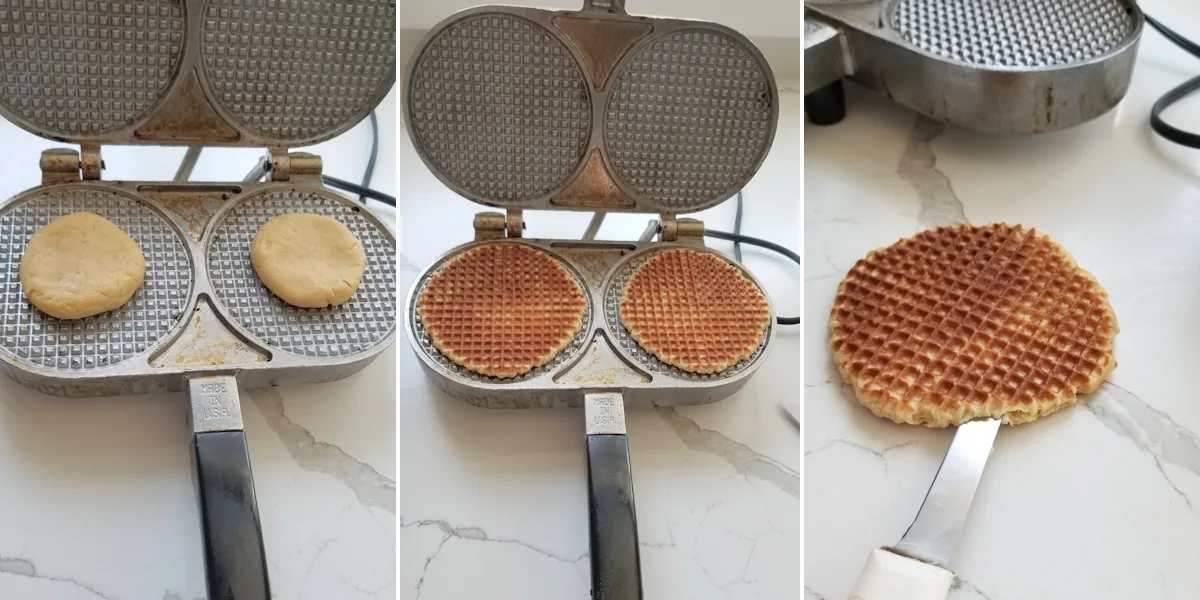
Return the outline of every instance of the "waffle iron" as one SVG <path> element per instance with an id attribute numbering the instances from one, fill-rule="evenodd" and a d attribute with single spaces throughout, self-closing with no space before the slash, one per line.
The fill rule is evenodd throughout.
<path id="1" fill-rule="evenodd" d="M 323 188 L 320 157 L 288 150 L 336 137 L 367 116 L 388 92 L 395 79 L 395 3 L 365 0 L 0 0 L 0 115 L 36 135 L 80 147 L 48 150 L 40 155 L 41 184 L 0 204 L 0 370 L 21 384 L 56 396 L 87 397 L 167 391 L 188 392 L 209 599 L 268 600 L 271 594 L 237 387 L 337 380 L 361 370 L 395 340 L 395 240 L 388 228 L 360 205 Z M 30 236 L 54 218 L 86 210 L 111 220 L 137 241 L 147 262 L 145 283 L 121 309 L 80 320 L 56 320 L 31 307 L 22 292 L 17 271 Z M 360 288 L 350 302 L 330 309 L 297 309 L 284 304 L 259 282 L 249 261 L 249 243 L 259 226 L 278 214 L 309 211 L 338 219 L 354 232 L 367 253 L 367 268 Z M 115 144 L 264 147 L 272 161 L 271 180 L 263 183 L 112 182 L 102 180 L 102 147 Z"/>
<path id="2" fill-rule="evenodd" d="M 621 323 L 616 309 L 626 282 L 637 267 L 658 252 L 681 246 L 720 255 L 703 247 L 703 223 L 677 215 L 709 208 L 733 196 L 756 172 L 771 147 L 778 119 L 778 94 L 774 77 L 760 52 L 741 34 L 714 23 L 630 16 L 620 1 L 587 0 L 581 11 L 558 11 L 498 6 L 479 7 L 456 13 L 432 28 L 416 48 L 406 71 L 402 100 L 405 123 L 418 155 L 438 179 L 460 196 L 505 212 L 479 212 L 473 221 L 475 239 L 440 256 L 415 281 L 406 301 L 405 323 L 408 339 L 427 376 L 447 395 L 486 408 L 583 407 L 587 447 L 592 597 L 605 600 L 642 598 L 638 539 L 624 413 L 626 406 L 707 404 L 728 396 L 744 385 L 769 353 L 775 319 L 754 354 L 723 372 L 701 376 L 665 364 L 641 349 Z M 487 377 L 458 366 L 435 348 L 414 306 L 423 289 L 448 261 L 473 247 L 500 241 L 530 245 L 557 260 L 575 277 L 589 302 L 582 330 L 551 362 L 510 380 Z M 657 241 L 608 242 L 524 238 L 524 209 L 656 213 L 663 224 Z"/>
<path id="3" fill-rule="evenodd" d="M 805 108 L 811 122 L 822 126 L 840 121 L 845 110 L 841 79 L 847 78 L 925 116 L 975 131 L 997 133 L 1041 133 L 1074 126 L 1104 115 L 1123 98 L 1129 87 L 1144 17 L 1134 0 L 805 0 Z"/>

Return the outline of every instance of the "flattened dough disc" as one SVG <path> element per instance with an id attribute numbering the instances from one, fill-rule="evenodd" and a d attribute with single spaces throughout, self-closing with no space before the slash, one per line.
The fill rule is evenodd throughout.
<path id="1" fill-rule="evenodd" d="M 288 304 L 303 308 L 323 308 L 344 303 L 354 295 L 362 279 L 366 264 L 366 255 L 360 242 L 344 224 L 328 216 L 305 213 L 291 213 L 278 216 L 265 223 L 256 234 L 251 243 L 251 262 L 260 279 L 269 290 Z"/>
<path id="2" fill-rule="evenodd" d="M 33 305 L 50 316 L 61 319 L 80 319 L 114 310 L 123 306 L 143 283 L 146 269 L 145 258 L 136 242 L 115 224 L 93 213 L 79 212 L 58 218 L 36 232 L 31 237 L 20 265 L 19 276 L 24 293 Z"/>

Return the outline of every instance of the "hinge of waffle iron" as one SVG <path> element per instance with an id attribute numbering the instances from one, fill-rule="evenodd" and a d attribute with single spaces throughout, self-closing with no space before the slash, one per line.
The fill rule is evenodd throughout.
<path id="1" fill-rule="evenodd" d="M 83 144 L 80 151 L 67 148 L 56 148 L 43 151 L 39 161 L 39 165 L 42 172 L 42 185 L 87 180 L 100 180 L 103 163 L 99 144 Z"/>
<path id="2" fill-rule="evenodd" d="M 624 0 L 585 0 L 583 10 L 586 12 L 600 12 L 614 14 L 625 14 L 624 4 Z"/>
<path id="3" fill-rule="evenodd" d="M 475 215 L 473 226 L 475 230 L 475 240 L 479 241 L 509 238 L 521 238 L 524 227 L 522 209 L 508 209 L 506 214 L 495 212 L 482 212 Z"/>
<path id="4" fill-rule="evenodd" d="M 323 164 L 320 156 L 311 153 L 297 152 L 289 153 L 286 148 L 273 147 L 268 149 L 267 159 L 271 165 L 267 174 L 270 181 L 321 181 Z"/>
<path id="5" fill-rule="evenodd" d="M 703 244 L 704 226 L 701 221 L 689 218 L 677 219 L 673 213 L 662 213 L 660 217 L 661 228 L 660 233 L 660 241 Z"/>

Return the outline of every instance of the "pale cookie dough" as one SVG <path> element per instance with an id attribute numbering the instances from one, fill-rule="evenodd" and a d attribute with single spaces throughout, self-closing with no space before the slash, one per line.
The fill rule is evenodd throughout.
<path id="1" fill-rule="evenodd" d="M 79 319 L 114 310 L 124 305 L 143 283 L 146 269 L 145 259 L 136 241 L 113 223 L 93 213 L 79 212 L 58 218 L 36 232 L 30 238 L 19 268 L 19 278 L 25 295 L 34 306 L 50 316 L 61 319 Z"/>
<path id="2" fill-rule="evenodd" d="M 263 284 L 272 292 L 290 305 L 306 308 L 322 308 L 343 303 L 351 298 L 360 284 L 366 265 L 365 253 L 359 241 L 345 225 L 330 217 L 304 213 L 283 214 L 270 220 L 259 229 L 251 244 L 250 257 L 254 268 Z"/>

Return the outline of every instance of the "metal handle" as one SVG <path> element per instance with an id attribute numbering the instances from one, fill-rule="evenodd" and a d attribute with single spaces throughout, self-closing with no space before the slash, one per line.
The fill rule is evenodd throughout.
<path id="1" fill-rule="evenodd" d="M 208 600 L 271 600 L 262 533 L 245 435 L 243 431 L 236 380 L 232 375 L 189 379 L 196 479 L 202 524 L 206 581 Z"/>
<path id="2" fill-rule="evenodd" d="M 871 554 L 849 596 L 849 600 L 946 600 L 955 576 L 949 571 L 911 558 L 905 557 L 885 549 L 876 549 Z"/>
<path id="3" fill-rule="evenodd" d="M 638 538 L 628 443 L 625 432 L 623 400 L 620 394 L 612 393 L 585 394 L 585 411 L 587 422 L 587 439 L 590 554 L 593 600 L 639 600 L 643 599 Z"/>

